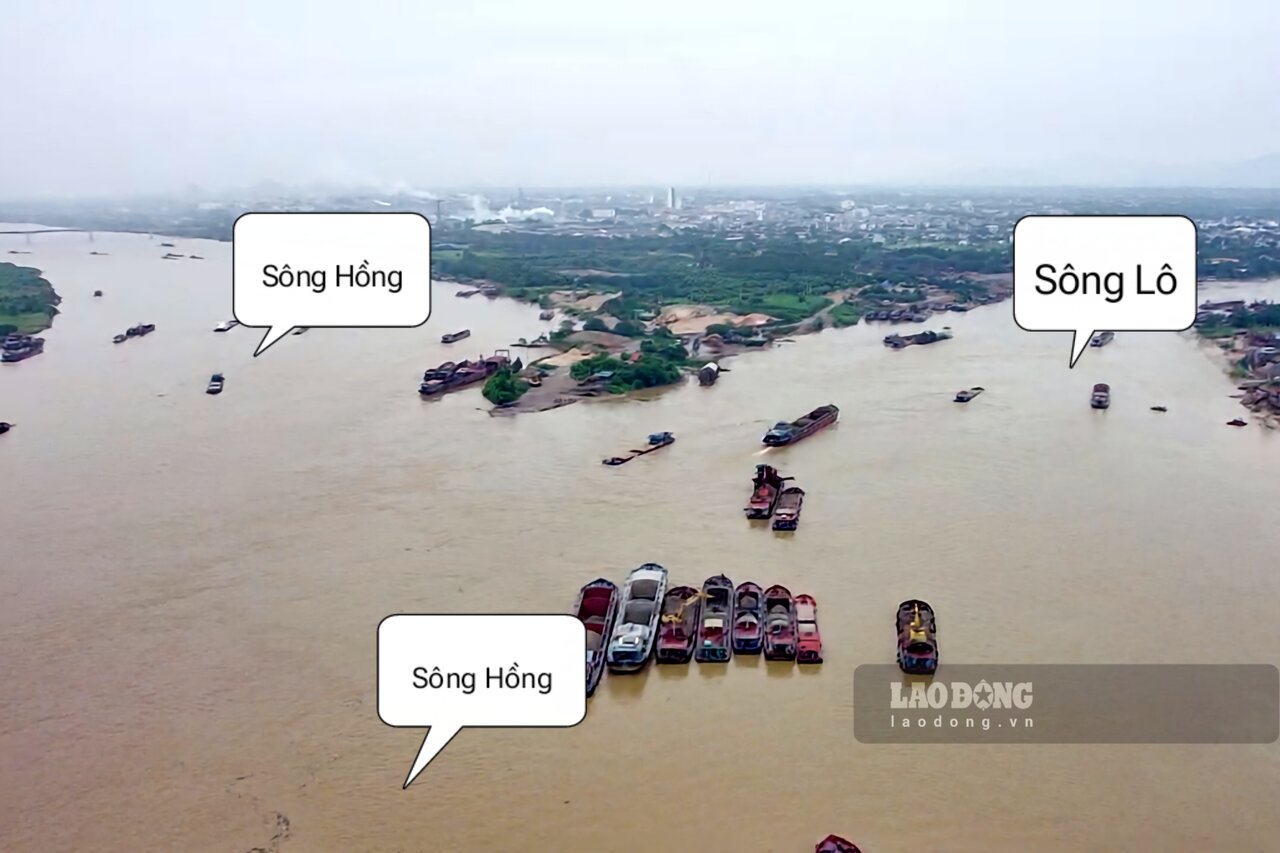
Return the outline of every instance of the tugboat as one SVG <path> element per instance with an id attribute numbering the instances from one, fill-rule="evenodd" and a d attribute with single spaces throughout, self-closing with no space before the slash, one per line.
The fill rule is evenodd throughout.
<path id="1" fill-rule="evenodd" d="M 44 339 L 37 337 L 13 333 L 6 336 L 0 346 L 0 359 L 5 363 L 16 363 L 39 354 L 44 350 Z"/>
<path id="2" fill-rule="evenodd" d="M 907 600 L 900 604 L 896 618 L 896 627 L 898 635 L 898 663 L 904 673 L 931 675 L 937 670 L 939 656 L 936 638 L 936 621 L 931 606 L 920 600 Z"/>
<path id="3" fill-rule="evenodd" d="M 1114 338 L 1114 332 L 1108 331 L 1103 331 L 1096 334 L 1090 339 L 1090 346 L 1100 348 L 1111 342 Z"/>
<path id="4" fill-rule="evenodd" d="M 783 490 L 776 509 L 772 526 L 773 531 L 793 531 L 797 529 L 800 518 L 800 514 L 805 492 L 799 486 L 791 486 Z"/>
<path id="5" fill-rule="evenodd" d="M 219 373 L 214 373 L 211 378 L 206 389 L 206 394 L 220 394 L 223 389 L 225 381 L 223 375 Z"/>
<path id="6" fill-rule="evenodd" d="M 764 464 L 757 464 L 753 483 L 753 490 L 748 503 L 744 510 L 748 519 L 767 519 L 771 517 L 775 509 L 786 478 L 781 477 L 776 469 Z"/>
<path id="7" fill-rule="evenodd" d="M 661 432 L 648 435 L 648 446 L 641 449 L 635 449 L 628 451 L 627 455 L 610 457 L 602 460 L 602 464 L 609 466 L 621 465 L 674 443 L 676 437 L 670 432 Z"/>
<path id="8" fill-rule="evenodd" d="M 441 342 L 445 344 L 453 343 L 464 339 L 470 336 L 471 333 L 469 329 L 465 329 L 455 332 L 446 334 L 441 337 Z"/>
<path id="9" fill-rule="evenodd" d="M 700 662 L 727 662 L 731 656 L 731 633 L 733 621 L 733 602 L 734 590 L 732 582 L 722 574 L 706 579 L 702 589 L 701 623 L 696 658 Z"/>
<path id="10" fill-rule="evenodd" d="M 957 392 L 954 399 L 955 402 L 965 403 L 971 400 L 986 389 L 980 386 L 974 386 L 974 387 Z"/>
<path id="11" fill-rule="evenodd" d="M 1110 386 L 1105 383 L 1098 383 L 1093 386 L 1091 397 L 1091 407 L 1095 409 L 1108 409 L 1110 402 Z"/>
<path id="12" fill-rule="evenodd" d="M 737 587 L 734 597 L 734 614 L 732 644 L 733 651 L 739 654 L 758 654 L 762 651 L 764 626 L 762 614 L 762 603 L 761 588 L 753 582 L 744 582 Z"/>
<path id="13" fill-rule="evenodd" d="M 698 621 L 702 596 L 699 591 L 689 586 L 678 586 L 669 589 L 664 597 L 655 654 L 657 663 L 684 664 L 692 658 L 697 637 Z"/>
<path id="14" fill-rule="evenodd" d="M 817 408 L 806 415 L 790 423 L 779 422 L 764 435 L 762 442 L 765 446 L 775 447 L 793 444 L 836 422 L 840 410 L 833 403 Z"/>

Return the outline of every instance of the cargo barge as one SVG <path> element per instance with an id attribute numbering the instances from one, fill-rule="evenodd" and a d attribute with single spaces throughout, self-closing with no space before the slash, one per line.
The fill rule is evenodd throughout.
<path id="1" fill-rule="evenodd" d="M 16 363 L 39 354 L 43 352 L 44 342 L 43 338 L 13 333 L 6 336 L 0 346 L 0 359 L 5 363 Z"/>
<path id="2" fill-rule="evenodd" d="M 762 444 L 770 447 L 785 446 L 795 443 L 836 422 L 840 410 L 833 403 L 817 408 L 806 415 L 790 423 L 779 422 L 762 437 Z"/>
<path id="3" fill-rule="evenodd" d="M 475 361 L 447 362 L 424 372 L 418 393 L 423 396 L 437 396 L 484 380 L 493 375 L 500 368 L 510 363 L 509 350 L 497 350 L 493 356 L 485 357 Z"/>
<path id="4" fill-rule="evenodd" d="M 894 349 L 901 349 L 913 345 L 925 345 L 949 339 L 953 336 L 950 331 L 928 331 L 906 336 L 892 334 L 884 337 L 883 342 L 885 346 Z"/>

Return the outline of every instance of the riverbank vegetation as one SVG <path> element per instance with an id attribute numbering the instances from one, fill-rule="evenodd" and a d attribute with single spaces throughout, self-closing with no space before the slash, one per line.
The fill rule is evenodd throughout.
<path id="1" fill-rule="evenodd" d="M 49 282 L 42 277 L 38 269 L 18 266 L 10 263 L 0 263 L 0 335 L 16 332 L 26 334 L 33 334 L 48 328 L 57 312 L 57 306 L 61 300 Z"/>
<path id="2" fill-rule="evenodd" d="M 832 304 L 824 294 L 853 287 L 865 301 L 891 297 L 896 303 L 923 299 L 917 288 L 929 284 L 963 298 L 986 292 L 987 286 L 969 275 L 1004 273 L 1009 269 L 1009 246 L 1003 243 L 978 247 L 931 245 L 887 247 L 866 239 L 838 241 L 799 236 L 750 238 L 730 242 L 715 233 L 680 231 L 664 237 L 636 236 L 623 241 L 555 234 L 467 232 L 464 250 L 433 258 L 438 276 L 463 280 L 485 280 L 500 283 L 510 297 L 543 302 L 552 291 L 621 292 L 617 302 L 625 319 L 675 303 L 710 304 L 738 314 L 764 313 L 783 323 L 798 323 Z M 846 323 L 859 307 L 852 305 L 839 313 Z M 615 333 L 636 334 L 629 327 Z"/>
<path id="3" fill-rule="evenodd" d="M 619 354 L 599 353 L 576 363 L 570 369 L 571 378 L 585 383 L 595 376 L 608 393 L 620 394 L 635 390 L 672 384 L 680 380 L 683 368 L 690 365 L 689 354 L 678 338 L 664 331 L 642 341 L 639 350 Z"/>
<path id="4" fill-rule="evenodd" d="M 499 368 L 486 382 L 481 393 L 485 399 L 497 406 L 509 405 L 519 399 L 530 387 L 528 383 L 519 377 L 520 368 L 518 359 L 516 364 Z"/>

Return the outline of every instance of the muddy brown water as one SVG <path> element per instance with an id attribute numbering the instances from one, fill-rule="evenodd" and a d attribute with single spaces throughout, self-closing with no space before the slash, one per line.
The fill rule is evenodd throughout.
<path id="1" fill-rule="evenodd" d="M 851 715 L 854 666 L 893 661 L 892 617 L 899 600 L 921 596 L 938 611 L 943 662 L 1275 662 L 1280 434 L 1223 426 L 1242 412 L 1215 354 L 1186 335 L 1122 333 L 1068 371 L 1068 335 L 1020 332 L 1007 303 L 897 331 L 952 325 L 955 340 L 896 352 L 880 346 L 880 325 L 827 332 L 734 360 L 715 387 L 688 385 L 640 400 L 583 404 L 516 418 L 489 418 L 477 388 L 425 403 L 415 393 L 422 369 L 450 357 L 474 356 L 550 328 L 529 305 L 456 297 L 441 284 L 431 322 L 418 330 L 311 330 L 251 359 L 260 331 L 211 332 L 231 311 L 228 244 L 104 234 L 0 238 L 1 259 L 41 267 L 65 299 L 42 356 L 0 369 L 0 418 L 19 425 L 0 440 L 1 574 L 0 849 L 20 851 L 635 851 L 653 848 L 791 853 L 837 831 L 872 853 L 888 851 L 1276 850 L 1278 746 L 870 746 L 854 741 Z M 673 582 L 695 585 L 717 573 L 816 596 L 827 662 L 811 670 L 747 659 L 604 678 L 584 723 L 570 730 L 464 730 L 408 791 L 400 789 L 422 732 L 385 727 L 375 712 L 374 641 L 378 620 L 394 612 L 560 612 L 583 583 L 601 574 L 617 579 L 645 560 L 668 566 Z M 767 459 L 807 489 L 801 529 L 790 537 L 748 527 L 741 514 L 754 464 Z M 830 401 L 842 407 L 839 424 L 792 448 L 763 453 L 758 440 L 768 426 Z M 663 429 L 678 435 L 675 446 L 612 470 L 598 462 Z M 1274 283 L 1202 289 L 1204 293 L 1280 296 Z M 136 322 L 155 322 L 155 334 L 114 346 L 110 337 Z M 1109 412 L 1089 409 L 1089 389 L 1102 380 L 1114 389 Z M 956 389 L 988 389 L 967 406 L 951 402 Z M 467 326 L 472 337 L 444 347 L 440 333 Z M 222 396 L 203 393 L 211 373 L 227 375 Z M 161 260 L 166 250 L 206 259 Z"/>

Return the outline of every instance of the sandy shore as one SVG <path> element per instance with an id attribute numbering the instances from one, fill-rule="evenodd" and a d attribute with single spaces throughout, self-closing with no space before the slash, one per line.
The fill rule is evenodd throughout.
<path id="1" fill-rule="evenodd" d="M 760 313 L 741 315 L 719 311 L 712 305 L 678 304 L 665 307 L 656 322 L 667 327 L 673 333 L 679 335 L 690 335 L 703 334 L 710 325 L 727 325 L 743 328 L 752 328 L 767 324 L 776 318 Z"/>

